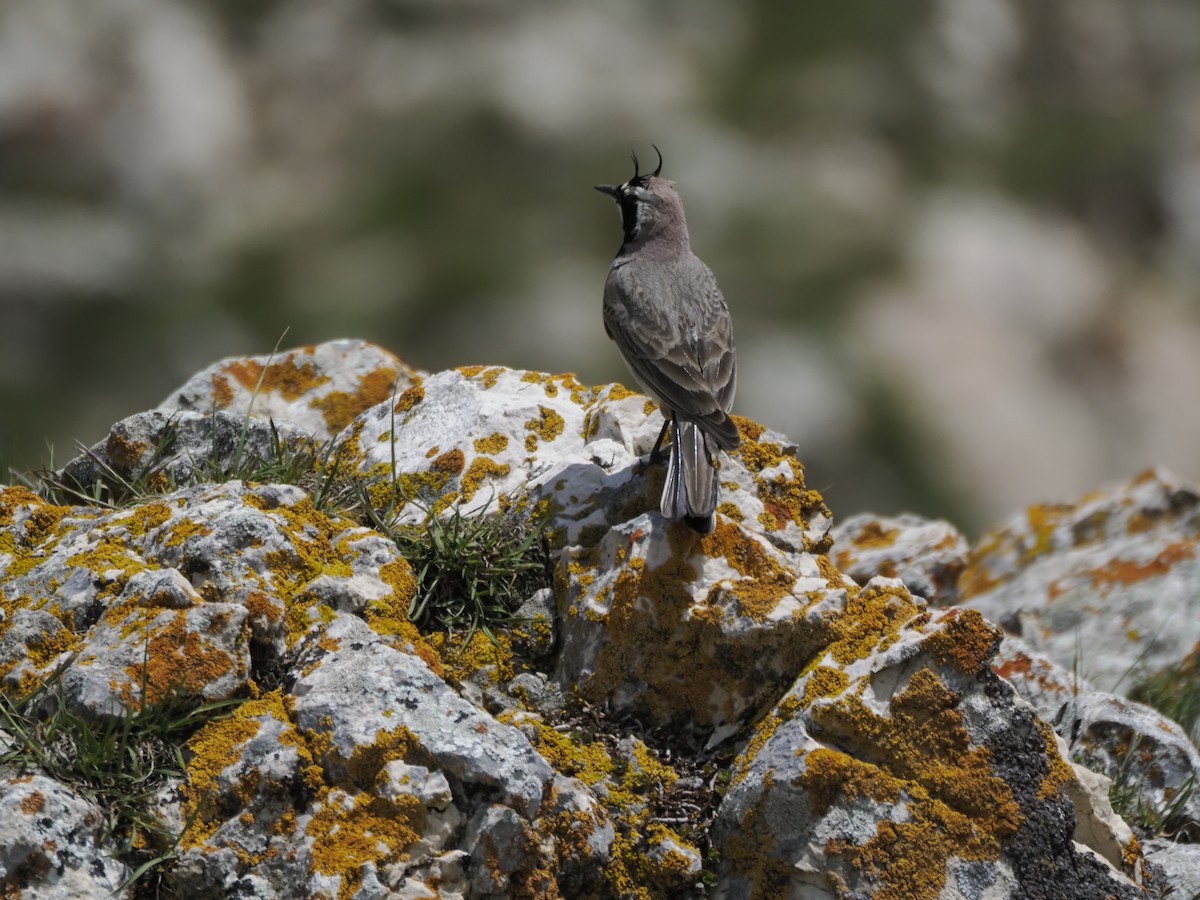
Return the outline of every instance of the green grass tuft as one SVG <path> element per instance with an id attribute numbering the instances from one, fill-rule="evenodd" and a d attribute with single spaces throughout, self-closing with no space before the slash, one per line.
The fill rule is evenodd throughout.
<path id="1" fill-rule="evenodd" d="M 454 506 L 438 517 L 427 508 L 424 524 L 396 524 L 394 517 L 369 510 L 372 525 L 393 540 L 413 568 L 419 587 L 408 611 L 409 620 L 423 630 L 467 630 L 468 636 L 478 629 L 493 637 L 491 627 L 518 622 L 515 614 L 521 603 L 537 590 L 550 585 L 550 555 L 545 530 L 547 521 L 516 509 L 522 504 L 514 504 L 497 516 L 472 515 Z"/>

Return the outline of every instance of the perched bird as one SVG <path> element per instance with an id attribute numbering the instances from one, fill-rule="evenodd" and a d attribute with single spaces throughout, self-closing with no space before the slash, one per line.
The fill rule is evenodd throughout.
<path id="1" fill-rule="evenodd" d="M 701 535 L 713 531 L 719 490 L 716 456 L 718 450 L 733 451 L 740 443 L 739 431 L 729 415 L 735 393 L 736 360 L 730 313 L 710 269 L 692 253 L 682 204 L 673 183 L 660 177 L 663 157 L 655 146 L 659 164 L 652 174 L 641 175 L 634 155 L 635 176 L 622 185 L 596 185 L 595 189 L 613 197 L 620 208 L 624 239 L 609 270 L 604 288 L 603 313 L 607 335 L 616 343 L 628 367 L 645 392 L 657 402 L 666 421 L 650 456 L 655 461 L 669 426 L 671 434 L 667 475 L 659 509 L 667 519 L 682 520 Z"/>

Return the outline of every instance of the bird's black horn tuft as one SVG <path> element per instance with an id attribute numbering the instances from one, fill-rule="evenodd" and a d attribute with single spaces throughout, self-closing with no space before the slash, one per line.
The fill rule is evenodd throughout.
<path id="1" fill-rule="evenodd" d="M 635 173 L 633 177 L 636 180 L 639 176 L 639 162 L 635 152 L 631 150 L 631 158 L 633 162 L 635 169 Z"/>
<path id="2" fill-rule="evenodd" d="M 658 177 L 661 171 L 663 163 L 663 159 L 661 153 L 656 145 L 652 145 L 654 148 L 658 157 L 658 165 L 654 172 L 652 173 L 654 177 Z"/>

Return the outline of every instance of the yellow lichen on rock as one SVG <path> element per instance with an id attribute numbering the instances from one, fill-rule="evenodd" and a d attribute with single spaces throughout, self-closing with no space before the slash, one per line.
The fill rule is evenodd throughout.
<path id="1" fill-rule="evenodd" d="M 906 588 L 872 586 L 864 589 L 850 592 L 844 612 L 831 623 L 836 637 L 827 649 L 828 655 L 839 664 L 846 665 L 863 658 L 875 650 L 884 650 L 899 639 L 901 627 L 911 623 L 925 607 L 913 599 Z"/>
<path id="2" fill-rule="evenodd" d="M 1002 631 L 990 623 L 975 609 L 951 608 L 937 617 L 935 623 L 944 626 L 925 639 L 922 645 L 939 665 L 952 665 L 966 675 L 976 676 L 986 668 L 996 653 L 1003 638 Z"/>
<path id="3" fill-rule="evenodd" d="M 206 724 L 190 738 L 187 744 L 188 759 L 183 787 L 183 819 L 188 824 L 180 838 L 180 847 L 200 846 L 213 834 L 223 821 L 217 800 L 218 780 L 223 770 L 236 760 L 247 743 L 258 734 L 262 726 L 259 719 L 265 716 L 271 716 L 287 726 L 277 740 L 296 747 L 303 762 L 311 766 L 313 761 L 306 744 L 291 725 L 291 719 L 281 691 L 277 689 L 257 698 L 242 703 L 229 717 Z M 239 786 L 239 800 L 243 807 L 259 783 L 252 777 Z"/>
<path id="4" fill-rule="evenodd" d="M 704 552 L 711 558 L 722 557 L 743 577 L 723 585 L 715 585 L 709 592 L 709 603 L 716 601 L 718 593 L 727 591 L 737 597 L 739 611 L 757 622 L 764 622 L 783 598 L 788 597 L 797 577 L 775 557 L 769 554 L 762 544 L 732 521 L 719 520 L 714 530 L 700 541 Z"/>
<path id="5" fill-rule="evenodd" d="M 495 455 L 503 451 L 507 448 L 509 441 L 508 436 L 499 432 L 495 432 L 487 436 L 474 439 L 473 446 L 477 454 Z"/>
<path id="6" fill-rule="evenodd" d="M 544 406 L 539 406 L 539 415 L 526 421 L 523 426 L 530 434 L 526 440 L 526 449 L 531 451 L 536 448 L 538 440 L 549 442 L 554 440 L 563 433 L 565 426 L 565 421 L 561 415 L 551 408 Z M 533 438 L 533 447 L 530 446 L 530 438 Z"/>
<path id="7" fill-rule="evenodd" d="M 472 461 L 461 479 L 461 498 L 464 502 L 472 499 L 486 478 L 491 477 L 501 478 L 509 474 L 511 467 L 507 464 L 500 464 L 489 458 L 481 456 Z"/>
<path id="8" fill-rule="evenodd" d="M 968 860 L 995 860 L 1004 839 L 1014 834 L 1023 818 L 1010 786 L 992 769 L 990 753 L 983 746 L 973 746 L 958 706 L 959 696 L 944 685 L 930 668 L 916 671 L 903 691 L 892 698 L 888 716 L 871 710 L 854 691 L 829 704 L 818 704 L 812 708 L 813 736 L 840 747 L 869 747 L 873 765 L 833 749 L 818 757 L 818 768 L 811 768 L 813 750 L 805 758 L 810 767 L 801 781 L 812 794 L 817 813 L 839 793 L 852 798 L 859 793 L 874 797 L 886 787 L 888 803 L 902 795 L 907 809 L 905 821 L 879 821 L 876 835 L 864 844 L 835 843 L 827 849 L 885 886 L 873 896 L 897 900 L 935 900 L 944 885 L 947 862 L 953 857 Z"/>
<path id="9" fill-rule="evenodd" d="M 418 797 L 408 794 L 385 798 L 366 792 L 353 794 L 335 787 L 325 796 L 324 802 L 308 823 L 306 831 L 311 841 L 312 870 L 325 875 L 339 875 L 342 880 L 338 893 L 338 899 L 353 897 L 362 884 L 364 863 L 373 863 L 378 867 L 407 858 L 409 848 L 419 840 L 424 826 L 425 808 Z"/>

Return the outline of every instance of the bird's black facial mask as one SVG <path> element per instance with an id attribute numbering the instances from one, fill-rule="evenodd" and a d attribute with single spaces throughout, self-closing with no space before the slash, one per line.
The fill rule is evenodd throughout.
<path id="1" fill-rule="evenodd" d="M 657 198 L 646 187 L 650 178 L 660 176 L 663 162 L 661 153 L 655 145 L 658 162 L 656 169 L 650 174 L 640 174 L 638 160 L 635 154 L 631 154 L 635 168 L 635 176 L 622 185 L 596 185 L 595 189 L 614 198 L 620 209 L 625 242 L 629 242 L 637 239 L 640 235 L 642 222 L 647 213 L 646 204 L 653 205 Z"/>

